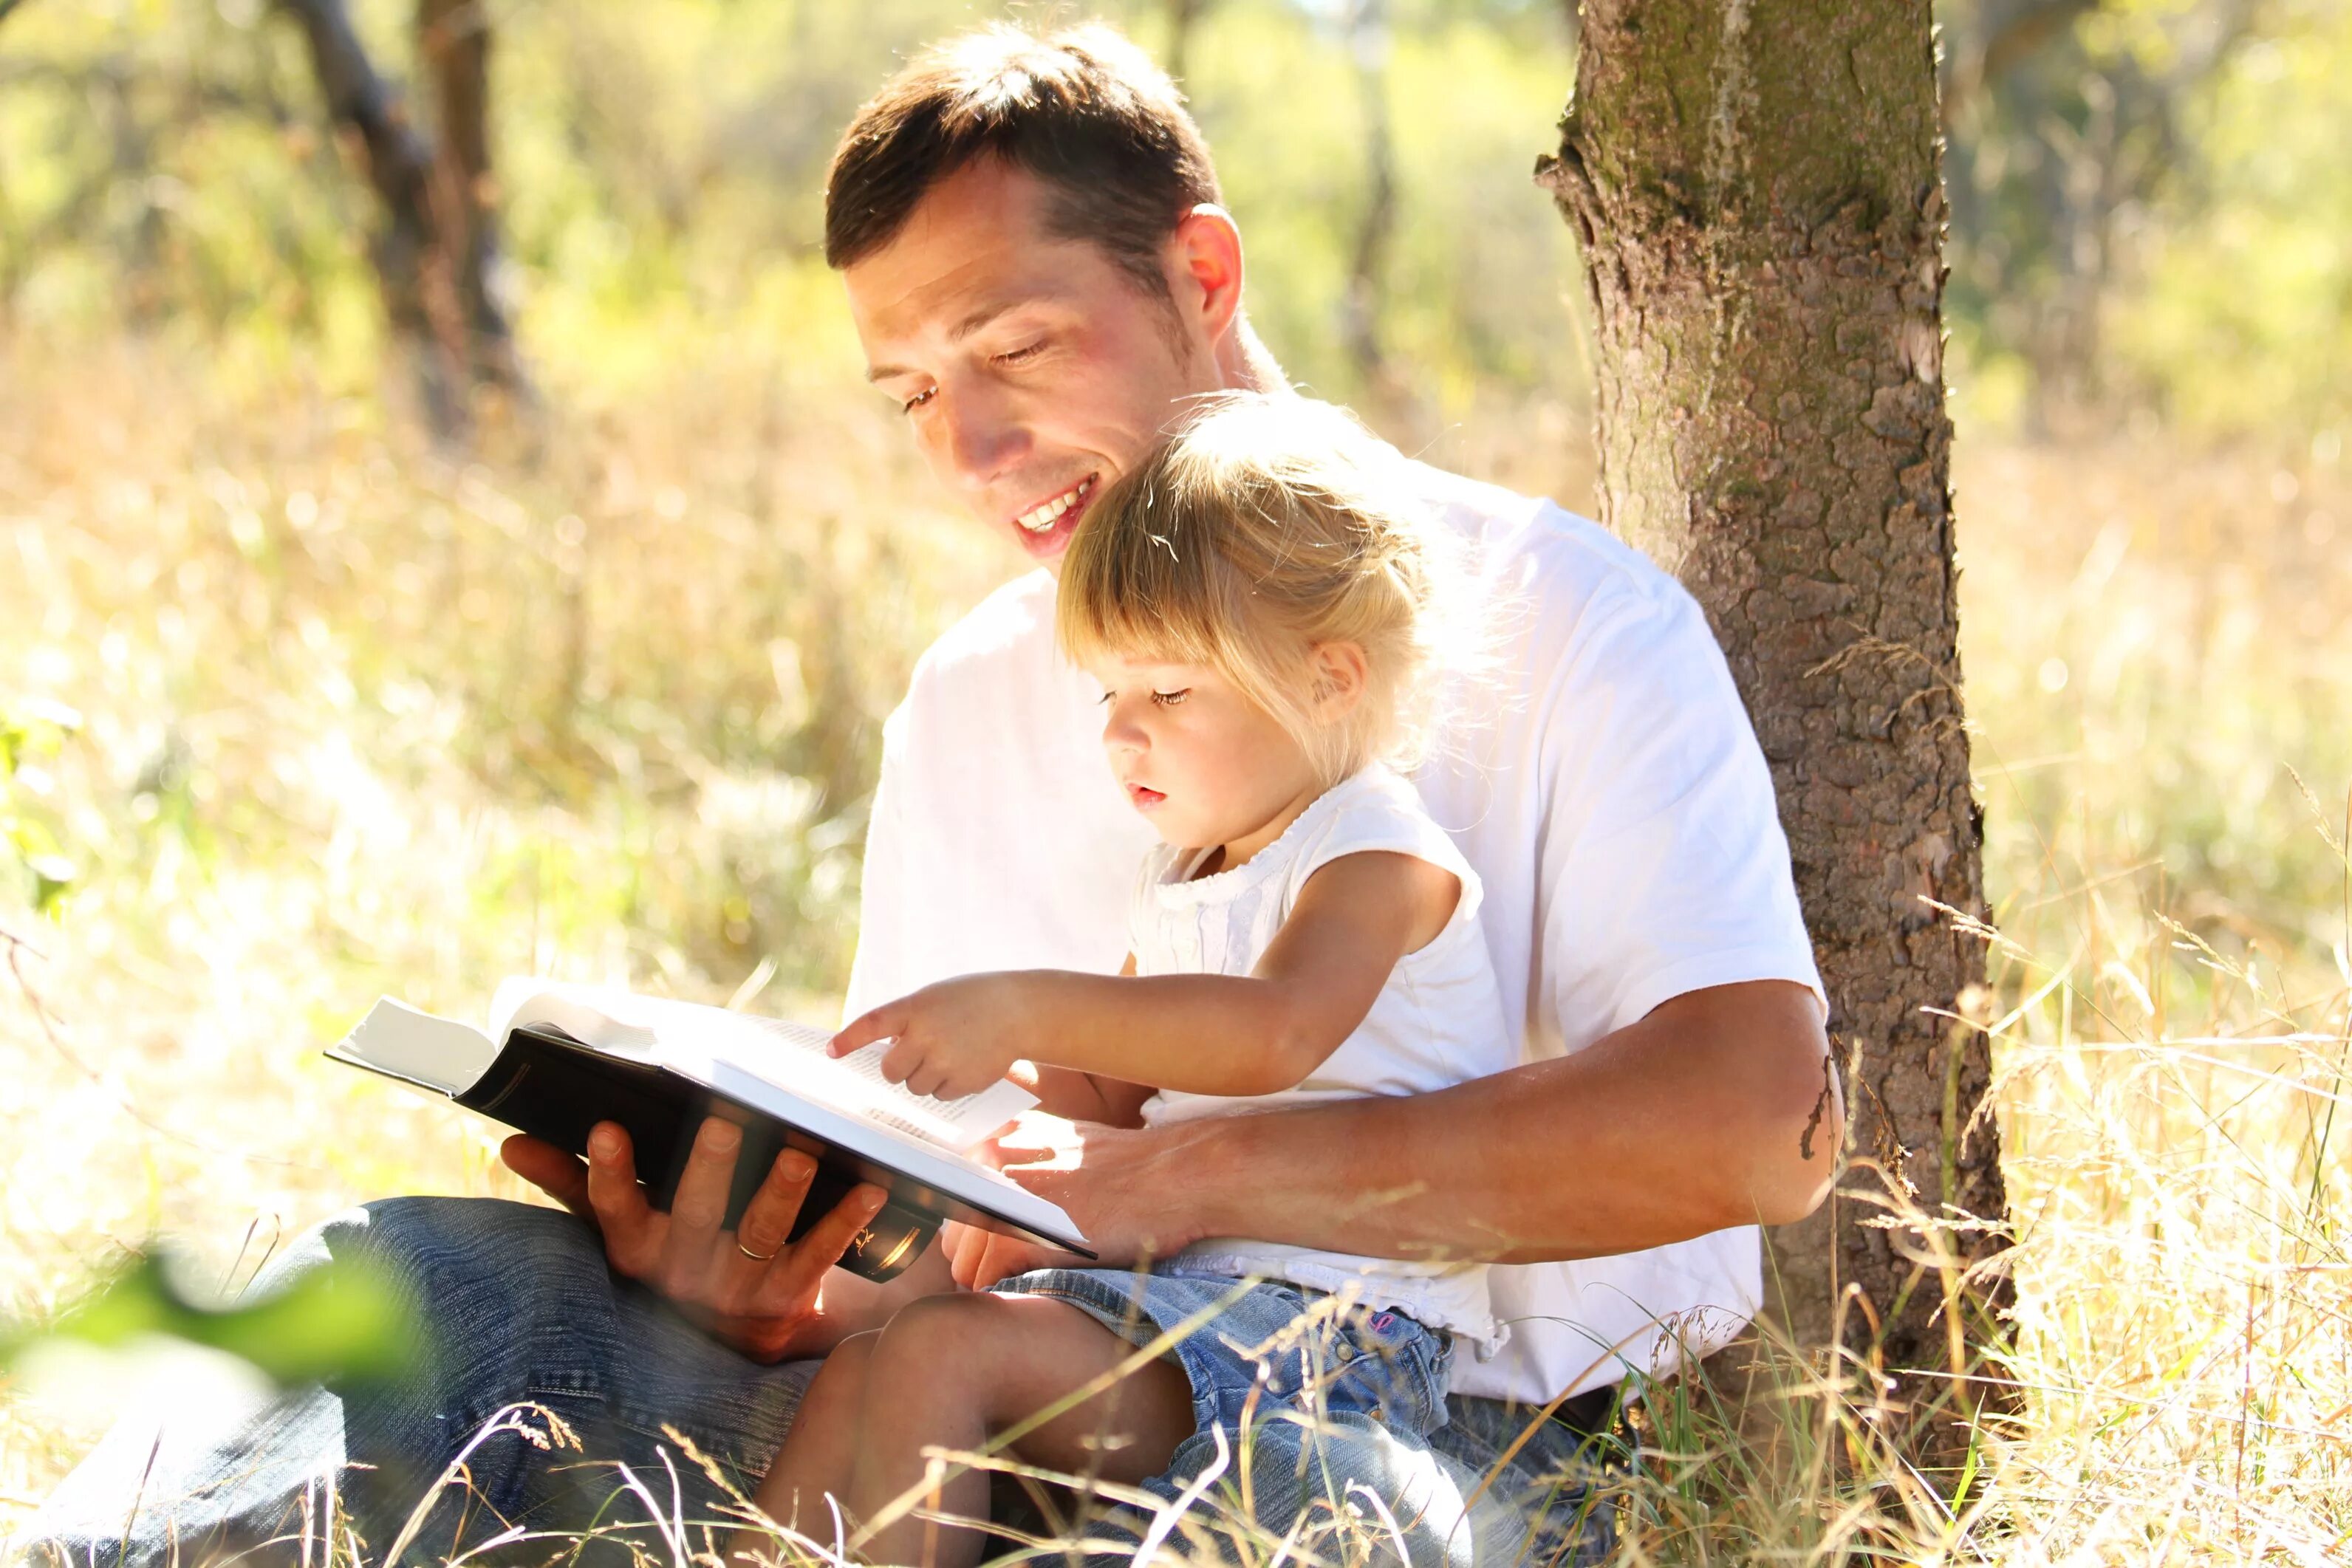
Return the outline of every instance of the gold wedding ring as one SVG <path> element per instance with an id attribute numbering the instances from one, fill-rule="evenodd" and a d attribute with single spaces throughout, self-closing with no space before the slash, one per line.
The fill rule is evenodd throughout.
<path id="1" fill-rule="evenodd" d="M 737 1243 L 739 1252 L 753 1261 L 763 1263 L 772 1260 L 776 1254 L 774 1251 L 764 1255 L 753 1252 L 742 1244 L 740 1239 Z"/>

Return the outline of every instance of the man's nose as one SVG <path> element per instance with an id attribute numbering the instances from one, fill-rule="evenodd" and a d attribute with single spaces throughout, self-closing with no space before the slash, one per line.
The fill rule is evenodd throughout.
<path id="1" fill-rule="evenodd" d="M 1025 424 L 1002 399 L 980 389 L 970 389 L 944 410 L 943 431 L 939 455 L 955 481 L 970 488 L 982 488 L 1000 479 L 1027 455 L 1031 441 Z"/>

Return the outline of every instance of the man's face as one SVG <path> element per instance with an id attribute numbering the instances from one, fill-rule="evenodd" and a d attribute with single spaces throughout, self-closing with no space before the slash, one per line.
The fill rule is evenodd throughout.
<path id="1" fill-rule="evenodd" d="M 845 281 L 874 383 L 901 405 L 931 470 L 987 525 L 1006 530 L 1039 562 L 1056 563 L 1090 498 L 1156 445 L 1182 399 L 1218 389 L 1217 360 L 1208 341 L 1178 322 L 1165 300 L 1148 296 L 1095 245 L 1050 237 L 1044 223 L 1045 188 L 1033 176 L 985 158 L 937 184 L 889 244 L 845 269 Z"/>

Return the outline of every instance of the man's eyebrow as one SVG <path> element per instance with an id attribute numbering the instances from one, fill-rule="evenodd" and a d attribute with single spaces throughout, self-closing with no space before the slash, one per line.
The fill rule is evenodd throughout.
<path id="1" fill-rule="evenodd" d="M 947 338 L 951 342 L 960 341 L 1025 301 L 1022 300 L 1002 300 L 980 306 L 967 314 L 948 329 Z M 877 365 L 868 368 L 866 379 L 870 382 L 877 382 L 894 377 L 919 374 L 909 368 L 893 365 Z"/>

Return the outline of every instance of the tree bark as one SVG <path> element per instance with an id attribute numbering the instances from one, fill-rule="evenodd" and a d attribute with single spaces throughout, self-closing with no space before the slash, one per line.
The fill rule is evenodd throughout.
<path id="1" fill-rule="evenodd" d="M 436 219 L 445 235 L 465 338 L 468 371 L 475 382 L 520 393 L 528 392 L 507 316 L 495 287 L 499 259 L 496 192 L 488 130 L 488 59 L 492 33 L 485 0 L 417 0 L 418 50 L 436 111 L 439 142 L 436 171 Z"/>
<path id="2" fill-rule="evenodd" d="M 1363 117 L 1362 137 L 1366 165 L 1365 205 L 1357 225 L 1342 306 L 1342 341 L 1360 384 L 1384 401 L 1393 393 L 1393 374 L 1382 344 L 1381 330 L 1386 270 L 1395 228 L 1398 204 L 1393 138 L 1388 105 L 1387 65 L 1390 47 L 1385 0 L 1351 0 L 1347 21 L 1348 42 Z"/>
<path id="3" fill-rule="evenodd" d="M 383 216 L 371 249 L 396 349 L 411 362 L 429 426 L 443 439 L 461 437 L 471 426 L 471 390 L 481 383 L 528 392 L 508 325 L 492 287 L 496 252 L 487 125 L 488 27 L 476 0 L 418 0 L 419 49 L 442 115 L 442 152 L 416 125 L 398 89 L 375 69 L 352 24 L 345 0 L 278 0 L 300 26 L 330 117 L 355 141 Z"/>
<path id="4" fill-rule="evenodd" d="M 445 274 L 434 276 L 438 234 L 430 202 L 434 156 L 429 141 L 415 129 L 396 90 L 376 71 L 341 0 L 280 0 L 300 26 L 330 118 L 359 143 L 362 159 L 383 211 L 383 222 L 370 246 L 396 350 L 410 361 L 429 424 L 438 436 L 455 435 L 464 424 L 460 374 L 462 334 Z"/>
<path id="5" fill-rule="evenodd" d="M 1196 25 L 1208 7 L 1208 0 L 1167 0 L 1169 35 L 1165 67 L 1169 75 L 1181 87 L 1184 86 L 1189 62 L 1190 46 Z"/>
<path id="6" fill-rule="evenodd" d="M 1770 760 L 1799 885 L 1832 1004 L 1831 1032 L 1847 1087 L 1849 1165 L 1838 1194 L 1811 1219 L 1770 1235 L 1769 1306 L 1804 1344 L 1843 1343 L 1894 1370 L 1951 1375 L 1971 1364 L 1969 1338 L 1991 1333 L 2003 1286 L 1969 1268 L 1996 1255 L 2005 1205 L 1984 1035 L 1948 1018 L 1980 1006 L 1984 948 L 1936 905 L 1982 918 L 1980 827 L 1962 719 L 1940 317 L 1944 214 L 1929 0 L 1585 0 L 1576 86 L 1558 151 L 1538 172 L 1581 240 L 1598 340 L 1600 481 L 1604 520 L 1677 574 L 1708 612 Z M 1906 1381 L 1913 1402 L 1966 1391 L 1940 1377 Z"/>

